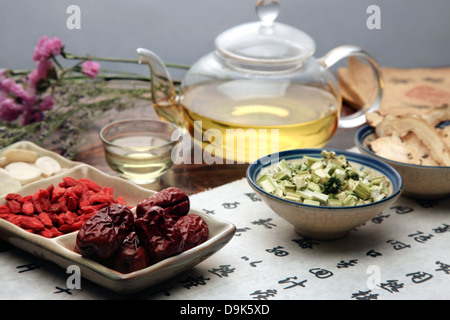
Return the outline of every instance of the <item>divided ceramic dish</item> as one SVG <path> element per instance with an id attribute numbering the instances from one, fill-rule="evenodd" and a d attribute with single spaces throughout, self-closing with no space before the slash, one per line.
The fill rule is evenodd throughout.
<path id="1" fill-rule="evenodd" d="M 191 208 L 190 212 L 200 215 L 206 222 L 209 228 L 209 236 L 206 242 L 175 256 L 168 258 L 141 270 L 126 274 L 121 273 L 106 267 L 90 259 L 85 258 L 74 251 L 77 231 L 50 239 L 29 232 L 3 219 L 0 219 L 0 238 L 23 250 L 43 259 L 51 261 L 64 268 L 74 264 L 80 268 L 82 277 L 118 293 L 125 294 L 131 294 L 143 290 L 166 280 L 191 268 L 218 251 L 230 241 L 234 234 L 236 227 L 232 224 Z M 93 181 L 102 186 L 112 187 L 114 191 L 114 197 L 123 196 L 128 205 L 135 207 L 138 202 L 156 193 L 157 192 L 145 189 L 125 180 L 108 175 L 91 166 L 59 159 L 70 168 L 59 174 L 26 185 L 15 192 L 24 196 L 32 194 L 41 189 L 47 188 L 50 184 L 57 185 L 66 175 L 76 179 L 85 178 Z M 0 195 L 0 206 L 6 202 L 5 195 Z M 26 143 L 19 146 L 26 146 L 38 150 L 33 146 Z M 61 157 L 50 152 L 52 157 Z M 50 153 L 44 149 L 46 155 Z"/>

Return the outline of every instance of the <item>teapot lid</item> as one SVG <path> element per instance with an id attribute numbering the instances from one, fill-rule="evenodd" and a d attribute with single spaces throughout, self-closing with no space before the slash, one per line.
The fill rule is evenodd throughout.
<path id="1" fill-rule="evenodd" d="M 225 58 L 252 64 L 281 64 L 298 62 L 307 58 L 313 55 L 315 50 L 315 42 L 311 37 L 302 31 L 287 25 L 275 22 L 280 10 L 279 2 L 275 0 L 259 0 L 256 5 L 256 13 L 261 21 L 239 25 L 223 32 L 216 39 L 215 43 L 217 51 Z"/>

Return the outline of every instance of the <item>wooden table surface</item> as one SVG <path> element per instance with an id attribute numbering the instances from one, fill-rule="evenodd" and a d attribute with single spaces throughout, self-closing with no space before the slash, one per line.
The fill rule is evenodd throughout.
<path id="1" fill-rule="evenodd" d="M 175 186 L 183 190 L 188 194 L 195 194 L 245 177 L 248 164 L 214 164 L 210 165 L 204 164 L 182 164 L 175 165 L 164 175 L 157 181 L 144 187 L 157 191 L 170 186 Z M 93 166 L 110 175 L 118 176 L 108 165 L 105 159 L 103 147 L 98 134 L 102 124 L 98 124 L 93 126 L 86 136 L 85 140 L 81 145 L 77 154 L 74 160 L 82 162 Z M 351 129 L 338 128 L 334 136 L 326 146 L 328 148 L 345 150 L 354 146 L 354 138 L 357 128 Z M 131 117 L 140 117 L 139 113 L 124 115 L 117 115 L 116 118 Z M 155 114 L 149 112 L 147 117 L 157 118 Z M 192 156 L 195 153 L 191 152 Z"/>

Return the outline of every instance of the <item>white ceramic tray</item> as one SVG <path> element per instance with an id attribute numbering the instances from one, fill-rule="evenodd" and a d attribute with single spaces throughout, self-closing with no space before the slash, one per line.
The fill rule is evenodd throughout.
<path id="1" fill-rule="evenodd" d="M 236 228 L 233 224 L 216 218 L 191 208 L 190 213 L 195 213 L 201 216 L 206 222 L 209 228 L 209 236 L 206 242 L 175 256 L 166 259 L 148 267 L 128 274 L 124 274 L 108 268 L 90 259 L 83 257 L 79 254 L 74 252 L 77 231 L 50 239 L 29 232 L 5 220 L 0 219 L 0 238 L 23 250 L 43 259 L 51 261 L 64 268 L 75 264 L 81 269 L 81 276 L 106 288 L 122 294 L 131 294 L 150 287 L 166 280 L 191 268 L 215 253 L 228 243 L 234 235 Z M 74 166 L 63 173 L 24 186 L 16 192 L 23 196 L 31 194 L 52 184 L 56 185 L 62 181 L 62 177 L 69 176 L 76 179 L 87 178 L 102 186 L 114 188 L 114 197 L 123 196 L 127 205 L 135 207 L 137 203 L 157 192 L 142 188 L 122 179 L 107 175 L 95 168 L 84 164 Z M 0 206 L 6 202 L 4 194 L 0 199 Z"/>

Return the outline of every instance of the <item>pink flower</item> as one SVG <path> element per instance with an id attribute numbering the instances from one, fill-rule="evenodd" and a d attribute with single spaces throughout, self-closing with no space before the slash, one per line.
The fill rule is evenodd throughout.
<path id="1" fill-rule="evenodd" d="M 23 110 L 23 106 L 18 104 L 16 104 L 14 100 L 10 98 L 6 98 L 5 95 L 1 95 L 0 98 L 0 118 L 7 121 L 12 121 L 16 119 L 22 114 Z"/>
<path id="2" fill-rule="evenodd" d="M 39 81 L 46 78 L 47 76 L 48 71 L 49 71 L 54 68 L 53 64 L 51 61 L 47 60 L 42 60 L 40 61 L 39 61 L 37 69 L 35 69 L 30 73 L 28 77 L 29 79 L 29 83 L 30 87 L 36 89 Z"/>
<path id="3" fill-rule="evenodd" d="M 51 56 L 55 56 L 61 53 L 62 52 L 63 44 L 61 39 L 56 37 L 50 38 L 46 36 L 42 36 L 38 41 L 38 43 L 34 51 L 33 60 L 37 62 L 49 59 Z"/>
<path id="4" fill-rule="evenodd" d="M 53 96 L 49 95 L 42 99 L 42 101 L 39 105 L 39 110 L 42 111 L 46 111 L 51 110 L 54 104 L 54 101 Z"/>
<path id="5" fill-rule="evenodd" d="M 89 60 L 82 63 L 82 73 L 92 79 L 96 78 L 100 70 L 100 64 Z"/>

